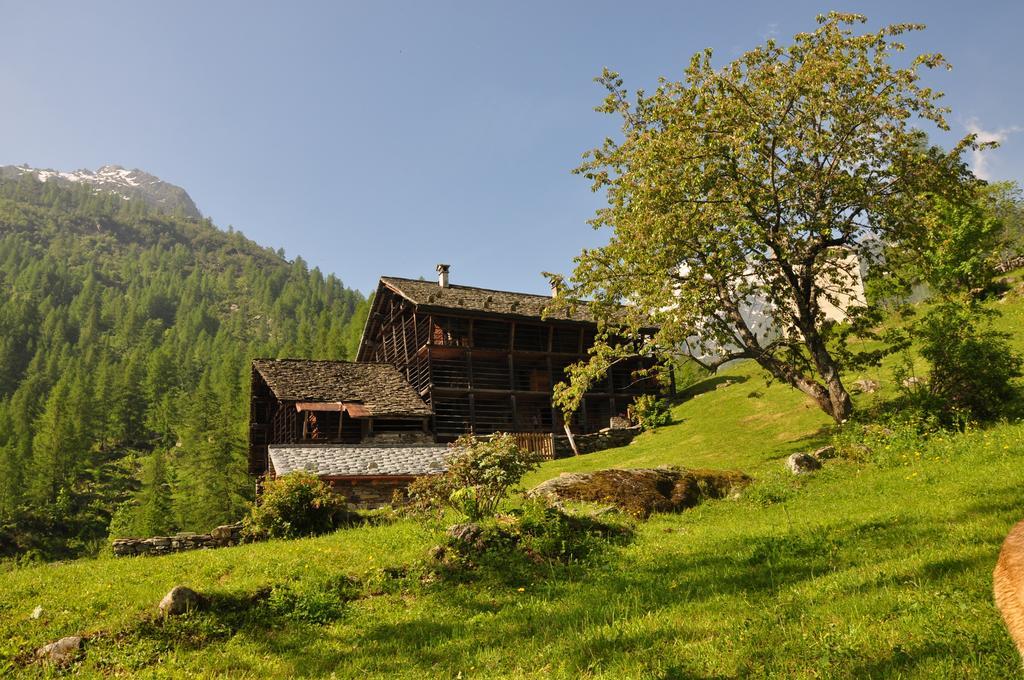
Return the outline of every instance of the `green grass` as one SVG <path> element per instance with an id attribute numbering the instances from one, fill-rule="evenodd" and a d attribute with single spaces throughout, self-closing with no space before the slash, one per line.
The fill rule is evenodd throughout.
<path id="1" fill-rule="evenodd" d="M 548 463 L 530 478 L 530 484 L 567 470 L 671 464 L 742 469 L 757 479 L 740 499 L 710 502 L 680 515 L 657 515 L 637 526 L 634 541 L 611 546 L 593 563 L 544 567 L 522 581 L 484 574 L 474 583 L 423 580 L 426 550 L 437 542 L 444 524 L 410 520 L 346 530 L 315 539 L 273 542 L 156 558 L 98 559 L 11 569 L 0 574 L 0 674 L 44 675 L 52 671 L 24 663 L 26 652 L 66 634 L 90 636 L 83 659 L 67 671 L 81 675 L 285 677 L 596 677 L 619 678 L 1020 677 L 1020 661 L 991 600 L 991 573 L 1004 535 L 1024 514 L 1024 423 L 1009 423 L 883 453 L 884 465 L 833 460 L 814 476 L 796 479 L 781 472 L 784 455 L 822 444 L 831 424 L 798 393 L 779 385 L 767 386 L 751 366 L 739 365 L 701 386 L 672 409 L 676 423 L 621 449 Z M 160 625 L 150 617 L 163 593 L 180 582 L 214 597 L 214 609 Z M 1016 296 L 1000 306 L 1020 348 L 1024 306 Z M 38 604 L 45 610 L 39 621 L 29 615 Z"/>
<path id="2" fill-rule="evenodd" d="M 824 444 L 829 437 L 832 421 L 801 393 L 779 383 L 767 384 L 760 370 L 752 363 L 746 361 L 694 386 L 680 396 L 681 402 L 672 408 L 673 425 L 640 435 L 630 446 L 550 462 L 527 478 L 525 483 L 532 485 L 563 472 L 581 472 L 611 467 L 654 467 L 660 465 L 677 465 L 686 467 L 735 468 L 754 473 L 794 452 L 813 449 Z"/>

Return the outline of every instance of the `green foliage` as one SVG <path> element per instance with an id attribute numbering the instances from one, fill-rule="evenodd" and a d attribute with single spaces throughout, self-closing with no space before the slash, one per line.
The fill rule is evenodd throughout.
<path id="1" fill-rule="evenodd" d="M 235 232 L 221 232 L 208 221 L 154 214 L 135 202 L 23 178 L 15 182 L 0 182 L 0 522 L 5 526 L 3 552 L 25 550 L 39 556 L 64 557 L 88 551 L 110 532 L 139 534 L 177 529 L 200 531 L 237 519 L 247 511 L 254 487 L 246 472 L 249 364 L 253 356 L 301 356 L 330 359 L 352 356 L 367 308 L 364 297 L 298 259 L 290 263 Z M 117 508 L 117 526 L 108 527 Z"/>
<path id="2" fill-rule="evenodd" d="M 658 355 L 682 346 L 711 368 L 737 358 L 752 358 L 775 379 L 803 391 L 837 423 L 851 415 L 852 401 L 840 378 L 843 367 L 832 346 L 838 340 L 825 313 L 826 303 L 843 308 L 864 261 L 880 276 L 888 265 L 879 255 L 878 239 L 915 250 L 920 232 L 929 232 L 927 195 L 940 194 L 956 205 L 962 195 L 972 195 L 977 182 L 961 161 L 963 152 L 980 146 L 970 135 L 945 154 L 922 146 L 921 123 L 949 129 L 938 92 L 920 83 L 921 71 L 948 66 L 939 53 L 903 58 L 901 35 L 924 28 L 915 24 L 896 24 L 865 33 L 854 32 L 865 17 L 834 12 L 819 18 L 816 30 L 797 34 L 788 46 L 770 40 L 723 65 L 713 65 L 710 49 L 693 56 L 681 81 L 660 80 L 655 91 L 628 92 L 618 74 L 606 70 L 598 79 L 608 93 L 598 110 L 622 118 L 622 135 L 589 152 L 578 169 L 608 201 L 590 223 L 613 231 L 607 245 L 583 252 L 555 304 L 563 306 L 586 304 L 607 326 L 592 354 L 592 368 L 577 372 L 582 381 L 596 377 L 618 357 L 630 353 Z M 753 300 L 774 317 L 774 330 L 757 325 L 745 313 Z M 652 324 L 660 329 L 635 346 L 615 339 L 640 337 Z M 562 407 L 571 411 L 573 392 L 583 388 L 571 383 Z"/>
<path id="3" fill-rule="evenodd" d="M 671 414 L 667 400 L 649 394 L 645 394 L 637 397 L 628 409 L 628 416 L 631 421 L 641 426 L 642 430 L 651 430 L 671 423 Z"/>
<path id="4" fill-rule="evenodd" d="M 832 441 L 838 456 L 859 463 L 868 463 L 885 468 L 910 465 L 920 460 L 929 442 L 946 437 L 935 417 L 923 409 L 901 409 L 885 413 L 878 413 L 870 417 L 865 414 L 857 420 L 847 423 L 833 436 Z"/>
<path id="5" fill-rule="evenodd" d="M 1000 259 L 1005 260 L 1024 255 L 1024 199 L 1020 186 L 1015 182 L 1004 182 L 990 183 L 981 190 L 981 203 L 987 214 L 1003 225 L 1003 240 L 999 253 Z"/>
<path id="6" fill-rule="evenodd" d="M 345 603 L 358 595 L 358 585 L 351 578 L 337 574 L 329 574 L 322 577 L 314 577 L 297 584 L 278 584 L 272 587 L 261 605 L 271 617 L 281 617 L 300 622 L 322 625 L 338 619 L 343 614 Z"/>
<path id="7" fill-rule="evenodd" d="M 408 487 L 408 496 L 413 509 L 450 508 L 473 520 L 493 515 L 499 504 L 522 479 L 525 474 L 538 467 L 539 461 L 536 455 L 517 446 L 513 437 L 504 433 L 498 433 L 487 439 L 478 439 L 472 435 L 464 435 L 455 442 L 447 461 L 447 470 L 443 474 L 420 477 Z"/>
<path id="8" fill-rule="evenodd" d="M 1013 379 L 1020 376 L 1023 363 L 1020 355 L 1014 352 L 1008 342 L 1009 335 L 992 329 L 990 315 L 975 304 L 947 300 L 932 308 L 914 328 L 921 343 L 920 354 L 931 363 L 927 387 L 931 407 L 946 425 L 967 420 L 983 422 L 995 419 L 1003 415 L 1007 406 L 1020 396 Z"/>
<path id="9" fill-rule="evenodd" d="M 913 281 L 926 283 L 932 292 L 944 296 L 967 294 L 977 297 L 988 289 L 994 275 L 1004 232 L 1003 223 L 994 217 L 991 210 L 986 210 L 980 189 L 976 195 L 955 195 L 950 198 L 929 193 L 922 197 L 924 210 L 920 228 L 914 237 L 915 247 L 908 250 L 904 241 L 894 243 L 886 254 L 891 266 L 900 268 L 902 275 Z"/>
<path id="10" fill-rule="evenodd" d="M 621 542 L 632 536 L 632 525 L 624 516 L 610 513 L 597 517 L 579 514 L 571 514 L 537 501 L 528 501 L 512 513 L 522 545 L 528 554 L 538 555 L 548 560 L 567 562 L 583 560 L 600 553 L 607 545 L 610 540 Z"/>
<path id="11" fill-rule="evenodd" d="M 633 534 L 631 521 L 617 513 L 604 514 L 600 517 L 571 513 L 531 499 L 507 513 L 476 523 L 451 527 L 458 530 L 454 534 L 450 531 L 442 547 L 433 551 L 435 566 L 451 580 L 486 579 L 508 584 L 524 583 L 550 572 L 553 568 L 565 566 L 584 567 L 606 551 L 610 543 L 624 544 Z"/>
<path id="12" fill-rule="evenodd" d="M 358 517 L 346 509 L 346 503 L 342 497 L 333 493 L 328 485 L 310 472 L 294 472 L 267 482 L 258 503 L 244 520 L 244 534 L 253 539 L 282 538 L 292 538 L 322 534 L 354 521 Z"/>

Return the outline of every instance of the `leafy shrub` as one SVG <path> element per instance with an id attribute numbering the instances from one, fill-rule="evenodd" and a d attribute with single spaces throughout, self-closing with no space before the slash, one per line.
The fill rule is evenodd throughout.
<path id="1" fill-rule="evenodd" d="M 927 385 L 928 401 L 923 405 L 937 415 L 944 425 L 949 426 L 969 420 L 982 422 L 998 418 L 1018 394 L 1011 380 L 1021 375 L 1022 358 L 1013 352 L 1007 342 L 1008 335 L 992 328 L 988 318 L 990 314 L 975 304 L 947 301 L 936 306 L 916 325 L 915 332 L 921 340 L 921 354 L 932 366 Z M 909 397 L 921 401 L 921 396 L 910 393 Z"/>
<path id="2" fill-rule="evenodd" d="M 521 480 L 526 473 L 539 467 L 539 459 L 536 454 L 520 449 L 511 435 L 500 433 L 486 439 L 478 439 L 472 435 L 464 435 L 455 442 L 447 461 L 447 470 L 444 474 L 420 477 L 409 486 L 408 495 L 411 507 L 418 510 L 450 508 L 473 520 L 493 515 L 498 505 Z"/>
<path id="3" fill-rule="evenodd" d="M 310 579 L 308 583 L 300 582 L 298 586 L 285 584 L 273 586 L 262 604 L 271 615 L 314 624 L 325 624 L 340 618 L 347 602 L 357 597 L 359 593 L 359 585 L 345 575 L 333 575 L 323 578 Z"/>
<path id="4" fill-rule="evenodd" d="M 634 403 L 629 406 L 628 413 L 629 419 L 640 426 L 644 431 L 671 424 L 671 415 L 668 403 L 665 399 L 661 399 L 652 394 L 644 394 L 637 397 Z"/>
<path id="5" fill-rule="evenodd" d="M 482 522 L 454 526 L 450 528 L 444 544 L 434 549 L 434 558 L 448 577 L 463 578 L 474 572 L 477 576 L 492 577 L 506 583 L 527 581 L 537 576 L 538 568 L 572 565 L 596 556 L 612 541 L 624 540 L 632 535 L 632 528 L 625 517 L 616 513 L 599 517 L 571 514 L 536 501 L 530 501 L 506 514 L 490 518 Z"/>
<path id="6" fill-rule="evenodd" d="M 886 413 L 861 413 L 859 419 L 846 423 L 831 441 L 838 456 L 852 461 L 869 463 L 885 467 L 896 467 L 910 464 L 919 459 L 930 442 L 947 436 L 935 416 L 923 410 L 905 408 Z"/>
<path id="7" fill-rule="evenodd" d="M 253 508 L 250 514 L 244 521 L 244 534 L 253 539 L 277 538 L 291 538 L 314 535 L 328 532 L 343 524 L 350 523 L 358 519 L 357 515 L 348 511 L 343 498 L 331 492 L 330 488 L 316 476 L 306 472 L 293 472 L 268 482 L 265 486 L 259 504 Z"/>
<path id="8" fill-rule="evenodd" d="M 530 553 L 550 560 L 567 561 L 584 559 L 600 551 L 610 539 L 629 536 L 631 532 L 629 525 L 621 521 L 614 521 L 614 515 L 598 518 L 591 516 L 570 514 L 540 502 L 534 501 L 525 504 L 513 513 L 522 545 Z"/>

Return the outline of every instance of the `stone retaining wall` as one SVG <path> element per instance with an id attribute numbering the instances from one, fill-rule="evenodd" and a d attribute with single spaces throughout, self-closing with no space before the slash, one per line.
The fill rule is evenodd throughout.
<path id="1" fill-rule="evenodd" d="M 574 439 L 580 454 L 586 454 L 627 445 L 642 431 L 640 427 L 635 426 L 623 428 L 605 428 L 596 433 L 575 435 Z M 554 435 L 554 458 L 561 458 L 569 457 L 575 455 L 566 435 Z"/>
<path id="2" fill-rule="evenodd" d="M 348 504 L 358 510 L 375 509 L 391 505 L 394 495 L 398 491 L 403 491 L 411 482 L 412 478 L 380 479 L 360 481 L 356 478 L 332 479 L 325 479 L 332 491 L 344 497 Z"/>
<path id="3" fill-rule="evenodd" d="M 996 273 L 1003 274 L 1018 268 L 1024 267 L 1024 255 L 1020 255 L 1006 259 L 995 266 Z"/>
<path id="4" fill-rule="evenodd" d="M 167 537 L 161 536 L 146 538 L 123 538 L 114 540 L 112 547 L 114 556 L 158 555 L 192 550 L 225 547 L 239 544 L 241 540 L 242 523 L 218 526 L 210 532 L 201 534 L 186 532 Z"/>

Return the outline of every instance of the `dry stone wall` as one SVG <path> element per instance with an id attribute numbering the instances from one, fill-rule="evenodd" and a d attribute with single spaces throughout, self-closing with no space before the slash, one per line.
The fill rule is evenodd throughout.
<path id="1" fill-rule="evenodd" d="M 112 547 L 114 556 L 158 555 L 192 550 L 225 547 L 239 544 L 241 540 L 242 523 L 218 526 L 209 533 L 197 533 L 185 532 L 170 536 L 161 536 L 146 538 L 123 538 L 114 540 Z"/>
<path id="2" fill-rule="evenodd" d="M 641 432 L 641 427 L 633 426 L 634 427 L 605 428 L 595 433 L 575 435 L 574 439 L 580 454 L 586 454 L 627 445 Z M 575 455 L 566 435 L 554 435 L 554 458 L 561 458 L 569 457 Z"/>
<path id="3" fill-rule="evenodd" d="M 393 500 L 395 492 L 404 490 L 412 480 L 407 479 L 362 481 L 347 479 L 345 480 L 328 480 L 329 485 L 334 492 L 345 497 L 347 503 L 357 509 L 374 509 L 389 506 Z"/>

